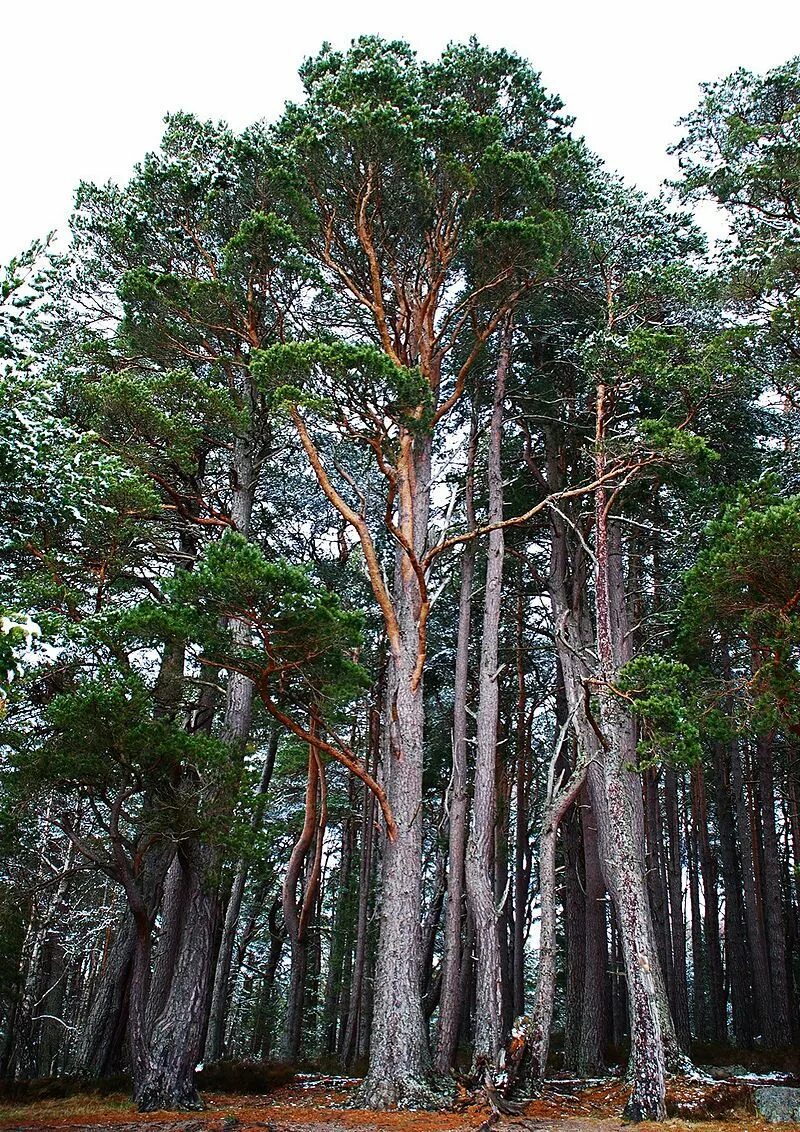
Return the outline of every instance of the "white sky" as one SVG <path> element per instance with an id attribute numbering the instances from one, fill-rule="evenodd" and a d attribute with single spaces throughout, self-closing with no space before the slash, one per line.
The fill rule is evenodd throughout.
<path id="1" fill-rule="evenodd" d="M 257 119 L 276 116 L 285 100 L 300 95 L 296 67 L 326 39 L 341 47 L 363 32 L 408 39 L 423 56 L 434 57 L 449 40 L 464 40 L 473 33 L 488 46 L 506 46 L 529 58 L 577 119 L 576 129 L 609 164 L 643 187 L 653 191 L 674 169 L 664 150 L 676 136 L 674 121 L 696 103 L 699 82 L 714 79 L 742 65 L 761 72 L 800 52 L 800 2 L 791 0 L 580 0 L 476 3 L 471 0 L 357 0 L 256 2 L 243 0 L 5 0 L 0 5 L 0 69 L 4 101 L 0 134 L 0 263 L 5 261 L 39 235 L 64 226 L 78 180 L 125 180 L 136 160 L 158 144 L 164 113 L 179 109 L 226 120 L 238 129 Z"/>

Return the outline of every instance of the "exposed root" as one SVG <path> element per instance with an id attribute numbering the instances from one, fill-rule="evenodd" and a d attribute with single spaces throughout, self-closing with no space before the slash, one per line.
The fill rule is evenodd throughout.
<path id="1" fill-rule="evenodd" d="M 453 1101 L 453 1085 L 449 1080 L 431 1075 L 427 1077 L 406 1077 L 399 1080 L 387 1079 L 375 1082 L 367 1078 L 356 1091 L 350 1103 L 350 1107 L 380 1111 L 395 1109 L 414 1110 L 434 1110 L 449 1107 Z"/>

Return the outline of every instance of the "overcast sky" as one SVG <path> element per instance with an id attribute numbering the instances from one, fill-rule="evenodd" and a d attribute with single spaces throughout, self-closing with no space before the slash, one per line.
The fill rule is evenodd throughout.
<path id="1" fill-rule="evenodd" d="M 506 46 L 529 58 L 577 119 L 576 128 L 608 163 L 645 189 L 655 190 L 673 168 L 664 150 L 676 136 L 674 122 L 696 103 L 699 83 L 719 77 L 741 65 L 761 72 L 800 52 L 800 3 L 796 0 L 553 0 L 473 1 L 469 0 L 337 0 L 213 0 L 3 0 L 0 21 L 0 72 L 3 88 L 0 188 L 0 261 L 4 261 L 51 228 L 64 228 L 78 180 L 123 180 L 145 152 L 157 146 L 165 113 L 180 109 L 242 127 L 259 118 L 276 116 L 285 100 L 298 97 L 297 65 L 326 39 L 341 47 L 363 32 L 408 39 L 423 57 L 433 57 L 451 40 L 463 40 L 474 34 L 488 46 Z"/>

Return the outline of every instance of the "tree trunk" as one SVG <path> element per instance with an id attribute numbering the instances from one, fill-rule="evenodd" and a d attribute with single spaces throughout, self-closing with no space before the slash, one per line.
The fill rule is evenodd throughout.
<path id="1" fill-rule="evenodd" d="M 763 849 L 763 902 L 773 1004 L 773 1040 L 777 1046 L 790 1046 L 792 1039 L 792 1030 L 789 987 L 787 973 L 786 930 L 782 903 L 780 857 L 775 817 L 775 788 L 771 739 L 763 737 L 756 742 L 756 756 Z"/>
<path id="2" fill-rule="evenodd" d="M 91 1078 L 109 1076 L 116 1068 L 114 1060 L 124 1040 L 127 1023 L 127 1005 L 136 938 L 136 926 L 127 906 L 107 947 L 99 973 L 94 981 L 90 1008 L 80 1028 L 79 1042 L 75 1057 L 75 1070 L 77 1075 Z"/>
<path id="3" fill-rule="evenodd" d="M 531 776 L 529 735 L 523 642 L 524 626 L 524 611 L 522 567 L 520 570 L 517 597 L 516 657 L 518 692 L 516 710 L 515 834 L 514 843 L 514 912 L 513 953 L 513 1016 L 520 1018 L 525 1012 L 525 947 L 527 939 L 528 914 L 532 861 L 532 856 L 529 833 L 529 785 Z"/>
<path id="4" fill-rule="evenodd" d="M 354 893 L 352 873 L 355 844 L 356 779 L 351 775 L 348 787 L 348 803 L 347 816 L 341 827 L 340 858 L 338 868 L 337 891 L 330 931 L 330 940 L 323 1006 L 323 1052 L 329 1057 L 336 1053 L 342 999 L 349 998 L 349 986 L 350 972 L 347 960 L 351 947 L 352 910 Z"/>
<path id="5" fill-rule="evenodd" d="M 583 993 L 586 975 L 586 912 L 580 811 L 578 807 L 580 790 L 561 827 L 564 861 L 563 918 L 566 949 L 565 972 L 566 981 L 564 1019 L 564 1067 L 572 1072 L 577 1069 L 582 1023 Z"/>
<path id="6" fill-rule="evenodd" d="M 471 618 L 471 599 L 475 562 L 474 541 L 466 544 L 462 554 L 455 669 L 452 745 L 452 771 L 450 787 L 446 917 L 443 950 L 439 1017 L 435 1061 L 436 1071 L 445 1075 L 455 1063 L 461 1008 L 460 1000 L 462 941 L 462 925 L 464 916 L 465 860 L 468 809 L 467 740 L 467 699 Z M 466 475 L 466 529 L 473 529 L 475 525 L 473 500 L 475 451 L 477 439 L 477 420 L 473 411 L 468 449 Z"/>
<path id="7" fill-rule="evenodd" d="M 351 1066 L 358 1057 L 359 1043 L 359 1031 L 366 1029 L 365 1004 L 365 989 L 369 944 L 369 917 L 373 884 L 373 853 L 375 830 L 375 795 L 364 787 L 362 801 L 361 834 L 361 850 L 358 882 L 359 892 L 356 928 L 356 941 L 346 1025 L 344 1025 L 339 1049 L 340 1059 L 345 1066 Z M 373 707 L 370 712 L 369 737 L 369 763 L 374 773 L 377 767 L 382 737 L 380 709 Z M 378 703 L 385 702 L 384 669 L 378 682 Z"/>
<path id="8" fill-rule="evenodd" d="M 767 1045 L 774 1046 L 776 1041 L 773 1023 L 774 1014 L 768 956 L 760 895 L 757 888 L 758 862 L 743 768 L 745 753 L 740 742 L 735 739 L 731 745 L 730 767 L 731 773 L 731 793 L 735 804 L 737 833 L 742 857 L 742 875 L 745 912 L 756 1016 L 762 1041 Z"/>
<path id="9" fill-rule="evenodd" d="M 278 926 L 278 914 L 281 904 L 280 899 L 276 898 L 270 907 L 268 915 L 269 937 L 270 942 L 266 964 L 258 994 L 258 1000 L 251 1044 L 251 1052 L 255 1058 L 264 1060 L 268 1059 L 272 1051 L 273 1029 L 273 1021 L 271 1009 L 276 975 L 282 952 L 286 932 Z"/>
<path id="10" fill-rule="evenodd" d="M 605 891 L 599 855 L 596 820 L 589 802 L 588 792 L 585 787 L 580 796 L 582 821 L 585 888 L 585 959 L 580 1039 L 577 1068 L 580 1075 L 588 1077 L 601 1073 L 604 1068 L 604 1047 L 607 1029 L 606 990 L 606 974 L 608 963 Z"/>
<path id="11" fill-rule="evenodd" d="M 387 839 L 383 853 L 378 948 L 374 988 L 374 1005 L 369 1072 L 359 1094 L 359 1102 L 368 1108 L 381 1109 L 429 1103 L 432 1097 L 432 1068 L 421 996 L 421 981 L 422 783 L 424 740 L 423 660 L 420 618 L 424 615 L 419 580 L 408 555 L 398 550 L 395 589 L 395 603 L 398 635 L 389 665 L 388 687 L 390 711 L 383 725 L 389 728 L 388 752 L 384 769 L 387 796 L 398 829 L 394 840 Z M 403 489 L 398 492 L 399 527 L 419 562 L 427 539 L 430 498 L 431 441 L 428 435 L 403 439 Z"/>
<path id="12" fill-rule="evenodd" d="M 671 929 L 673 982 L 674 988 L 672 1007 L 677 1039 L 681 1048 L 688 1053 L 691 1039 L 689 1016 L 687 975 L 686 966 L 686 931 L 683 907 L 682 876 L 682 854 L 680 838 L 677 776 L 675 770 L 667 767 L 664 775 L 666 819 L 669 837 L 668 844 L 668 892 Z"/>
<path id="13" fill-rule="evenodd" d="M 618 911 L 628 990 L 631 1028 L 631 1056 L 629 1072 L 633 1087 L 624 1115 L 634 1120 L 666 1118 L 664 1025 L 670 1014 L 660 1001 L 659 973 L 644 870 L 642 792 L 638 775 L 632 768 L 636 763 L 636 734 L 633 719 L 612 689 L 616 674 L 628 658 L 630 649 L 619 544 L 609 537 L 609 509 L 611 501 L 604 486 L 595 489 L 596 635 L 599 670 L 598 695 L 602 733 L 600 767 L 590 767 L 589 782 L 598 821 L 599 839 L 607 884 Z M 599 479 L 605 472 L 605 431 L 607 389 L 600 384 L 597 395 L 596 472 Z"/>
<path id="14" fill-rule="evenodd" d="M 180 948 L 182 927 L 186 913 L 186 901 L 189 883 L 186 868 L 179 855 L 175 854 L 166 876 L 161 908 L 161 923 L 154 949 L 153 969 L 150 978 L 146 1010 L 147 1026 L 150 1031 L 161 1012 L 168 997 Z"/>
<path id="15" fill-rule="evenodd" d="M 499 669 L 498 658 L 504 551 L 503 529 L 495 529 L 488 535 L 488 540 L 479 682 L 479 699 L 476 723 L 476 755 L 472 817 L 466 855 L 466 890 L 475 930 L 477 979 L 475 1016 L 474 1073 L 497 1072 L 504 1048 L 501 954 L 498 933 L 498 917 L 493 880 L 494 843 L 497 805 L 496 789 L 497 730 L 499 694 L 498 681 Z M 508 326 L 504 335 L 496 376 L 488 455 L 488 523 L 501 523 L 503 514 L 502 461 L 502 432 L 506 376 L 509 364 L 510 330 Z"/>
<path id="16" fill-rule="evenodd" d="M 150 1033 L 139 1070 L 134 1076 L 134 1097 L 141 1111 L 202 1108 L 203 1104 L 195 1084 L 194 1074 L 202 1049 L 217 908 L 214 852 L 201 844 L 191 842 L 183 852 L 188 881 L 180 945 L 167 1000 Z"/>
<path id="17" fill-rule="evenodd" d="M 692 773 L 692 816 L 698 850 L 698 859 L 703 892 L 703 930 L 708 976 L 708 1021 L 710 1038 L 723 1043 L 727 1037 L 727 1016 L 720 936 L 718 886 L 718 872 L 709 837 L 709 816 L 707 806 L 703 765 L 697 765 Z M 741 891 L 734 905 L 726 897 L 726 923 L 733 925 L 733 931 L 742 933 L 736 941 L 730 940 L 727 946 L 732 950 L 728 960 L 738 979 L 745 979 L 746 964 L 741 958 L 737 963 L 733 962 L 733 951 L 743 946 L 744 927 L 741 921 Z M 742 1005 L 733 1003 L 734 1027 L 736 1031 L 737 1015 L 747 1008 L 741 1000 L 742 993 L 746 993 L 746 987 L 736 987 L 736 998 Z M 720 830 L 720 856 L 724 858 L 722 835 Z M 718 795 L 717 805 L 718 811 L 722 802 Z"/>
<path id="18" fill-rule="evenodd" d="M 230 993 L 231 971 L 235 941 L 250 863 L 244 858 L 239 860 L 227 904 L 225 917 L 215 969 L 208 1029 L 205 1046 L 205 1061 L 212 1062 L 219 1060 L 224 1054 L 225 1029 Z M 263 818 L 263 798 L 268 790 L 277 751 L 278 739 L 278 730 L 274 727 L 270 737 L 268 753 L 257 790 L 251 828 L 257 832 Z"/>
<path id="19" fill-rule="evenodd" d="M 556 847 L 559 824 L 581 789 L 586 773 L 585 763 L 578 765 L 563 788 L 553 791 L 552 784 L 555 767 L 561 753 L 557 750 L 551 763 L 548 799 L 540 836 L 539 884 L 541 912 L 539 958 L 534 1004 L 526 1037 L 526 1049 L 529 1076 L 534 1085 L 540 1085 L 546 1071 L 555 998 L 556 969 Z M 563 742 L 563 731 L 559 745 Z"/>
<path id="20" fill-rule="evenodd" d="M 716 749 L 716 804 L 721 866 L 725 904 L 724 934 L 726 967 L 732 1007 L 733 1034 L 738 1044 L 744 1048 L 751 1048 L 753 1043 L 754 1005 L 752 999 L 752 969 L 743 898 L 744 888 L 732 793 L 730 758 L 730 750 L 720 743 Z M 706 896 L 704 878 L 704 901 Z"/>
<path id="21" fill-rule="evenodd" d="M 291 854 L 283 887 L 282 900 L 284 919 L 291 947 L 291 974 L 283 1043 L 283 1058 L 292 1065 L 298 1060 L 303 1032 L 303 1014 L 307 974 L 309 967 L 309 927 L 313 917 L 320 885 L 323 840 L 327 817 L 325 774 L 319 754 L 312 740 L 309 744 L 308 768 L 303 826 Z M 301 902 L 297 901 L 297 885 L 305 863 L 306 873 Z M 319 727 L 318 719 L 312 710 L 309 731 L 312 738 L 317 735 Z"/>

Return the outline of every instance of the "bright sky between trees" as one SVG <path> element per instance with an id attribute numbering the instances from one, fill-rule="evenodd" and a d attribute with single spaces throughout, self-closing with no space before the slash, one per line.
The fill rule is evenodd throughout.
<path id="1" fill-rule="evenodd" d="M 640 0 L 486 3 L 422 0 L 385 5 L 356 0 L 255 3 L 251 0 L 138 0 L 137 4 L 110 0 L 10 0 L 3 7 L 0 54 L 5 100 L 1 137 L 5 172 L 0 179 L 0 263 L 52 228 L 64 229 L 78 181 L 126 180 L 135 161 L 158 145 L 165 113 L 179 109 L 242 127 L 259 118 L 275 118 L 285 100 L 299 97 L 298 65 L 327 39 L 340 48 L 360 33 L 407 39 L 424 57 L 434 57 L 450 40 L 464 40 L 473 34 L 490 47 L 508 47 L 531 60 L 549 89 L 560 94 L 592 148 L 630 180 L 653 192 L 675 169 L 665 149 L 676 136 L 674 122 L 697 102 L 699 82 L 713 80 L 740 66 L 761 72 L 800 52 L 800 5 L 789 0 L 762 0 L 757 6 L 737 0 Z"/>

